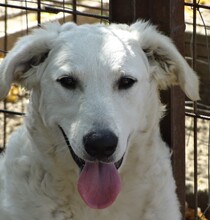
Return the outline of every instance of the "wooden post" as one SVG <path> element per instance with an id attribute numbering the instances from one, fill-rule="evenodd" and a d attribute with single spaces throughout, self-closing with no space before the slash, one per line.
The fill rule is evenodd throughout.
<path id="1" fill-rule="evenodd" d="M 174 42 L 181 53 L 183 54 L 184 50 L 184 31 L 185 27 L 184 20 L 184 4 L 183 0 L 160 0 L 156 1 L 150 0 L 133 0 L 129 1 L 125 0 L 114 0 L 110 2 L 110 22 L 127 23 L 129 24 L 140 18 L 147 20 L 151 20 L 153 24 L 157 24 L 160 30 L 173 39 Z M 171 89 L 161 93 L 162 102 L 167 105 L 167 114 L 161 122 L 160 124 L 162 137 L 170 147 L 173 153 L 172 158 L 173 171 L 177 186 L 177 192 L 181 205 L 181 209 L 183 216 L 183 220 L 184 220 L 185 206 L 185 117 L 184 106 L 185 96 L 179 87 L 172 87 Z"/>

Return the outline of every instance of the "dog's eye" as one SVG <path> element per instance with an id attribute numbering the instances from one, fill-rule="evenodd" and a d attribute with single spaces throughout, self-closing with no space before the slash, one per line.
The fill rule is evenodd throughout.
<path id="1" fill-rule="evenodd" d="M 58 79 L 57 78 L 57 82 L 58 82 L 64 87 L 68 89 L 74 90 L 75 89 L 76 89 L 78 83 L 77 79 L 73 78 L 75 77 L 69 76 L 66 76 L 62 77 Z"/>
<path id="2" fill-rule="evenodd" d="M 133 84 L 137 82 L 137 79 L 134 78 L 129 76 L 125 76 L 121 77 L 118 81 L 118 89 L 121 90 L 125 90 L 130 88 L 134 85 Z"/>

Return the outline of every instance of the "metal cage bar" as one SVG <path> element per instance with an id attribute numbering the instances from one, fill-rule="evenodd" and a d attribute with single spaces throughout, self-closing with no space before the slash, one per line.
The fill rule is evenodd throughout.
<path id="1" fill-rule="evenodd" d="M 204 122 L 209 124 L 210 118 L 210 113 L 208 104 L 205 103 L 205 98 L 204 101 L 202 96 L 199 102 L 191 103 L 186 102 L 186 110 L 185 114 L 188 118 L 192 118 L 192 124 L 193 130 L 192 128 L 193 142 L 193 180 L 194 184 L 193 195 L 191 205 L 194 210 L 194 220 L 200 220 L 202 216 L 198 212 L 199 207 L 203 209 L 203 215 L 208 219 L 210 219 L 210 214 L 209 210 L 210 204 L 210 182 L 209 171 L 208 172 L 208 185 L 205 193 L 208 199 L 202 199 L 207 201 L 201 201 L 199 189 L 199 183 L 198 179 L 199 175 L 199 163 L 202 161 L 199 161 L 200 152 L 199 151 L 200 147 L 199 146 L 199 120 L 203 120 Z M 208 75 L 208 79 L 204 79 L 210 83 L 210 57 L 209 53 L 210 49 L 208 45 L 209 35 L 207 37 L 207 27 L 201 14 L 201 10 L 206 10 L 210 11 L 210 2 L 206 0 L 204 5 L 200 0 L 193 0 L 190 2 L 186 0 L 185 6 L 191 8 L 192 17 L 190 22 L 186 21 L 186 25 L 192 24 L 191 36 L 190 49 L 190 56 L 191 60 L 190 61 L 191 65 L 198 73 L 200 77 L 201 84 L 200 88 L 205 87 L 209 84 L 207 83 L 205 84 L 202 74 L 200 72 L 200 68 L 202 68 L 198 66 L 198 59 L 204 60 L 204 57 L 200 57 L 199 53 L 201 52 L 200 45 L 199 38 L 201 34 L 199 34 L 197 29 L 202 27 L 204 29 L 205 37 L 204 35 L 205 41 L 205 49 L 202 49 L 202 54 L 206 57 L 208 65 L 208 70 L 205 70 Z M 208 146 L 206 146 L 208 153 L 208 167 L 205 168 L 209 170 L 210 164 L 209 161 L 209 150 L 210 142 L 209 144 L 210 136 L 210 128 L 209 126 L 208 137 Z M 203 24 L 198 24 L 198 18 L 200 17 Z M 200 207 L 200 205 L 204 206 L 204 203 L 206 207 Z M 210 91 L 205 94 L 209 95 Z M 203 94 L 200 95 L 203 96 Z"/>

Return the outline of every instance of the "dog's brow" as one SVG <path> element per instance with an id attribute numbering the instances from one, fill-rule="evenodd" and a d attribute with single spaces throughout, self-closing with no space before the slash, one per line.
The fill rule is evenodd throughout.
<path id="1" fill-rule="evenodd" d="M 78 79 L 77 75 L 71 72 L 70 73 L 66 73 L 60 74 L 61 75 L 57 77 L 58 80 L 64 77 L 72 77 Z"/>

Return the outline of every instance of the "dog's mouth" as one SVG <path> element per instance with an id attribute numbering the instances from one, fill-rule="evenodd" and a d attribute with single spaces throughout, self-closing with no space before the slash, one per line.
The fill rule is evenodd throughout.
<path id="1" fill-rule="evenodd" d="M 60 129 L 62 133 L 66 143 L 70 151 L 72 157 L 75 162 L 80 169 L 82 172 L 82 170 L 84 167 L 86 162 L 84 162 L 86 161 L 76 155 L 72 148 L 70 144 L 70 142 L 66 134 L 61 126 L 59 126 Z M 124 158 L 124 154 L 121 159 L 114 163 L 114 164 L 117 169 L 119 169 L 122 164 Z"/>
<path id="2" fill-rule="evenodd" d="M 119 174 L 117 170 L 121 165 L 123 161 L 124 156 L 118 161 L 114 163 L 106 163 L 98 161 L 94 161 L 90 162 L 82 159 L 75 154 L 70 144 L 69 140 L 62 127 L 59 126 L 73 159 L 80 169 L 80 174 L 77 185 L 79 193 L 86 204 L 91 208 L 101 209 L 105 208 L 109 206 L 114 202 L 118 195 L 121 189 L 121 180 Z"/>
<path id="3" fill-rule="evenodd" d="M 71 146 L 72 145 L 69 145 L 69 149 L 72 156 L 72 157 L 77 165 L 80 169 L 80 171 L 82 171 L 85 165 L 86 161 L 78 157 L 74 152 Z M 123 161 L 124 155 L 121 159 L 114 163 L 114 164 L 117 170 L 118 169 L 119 169 Z"/>

